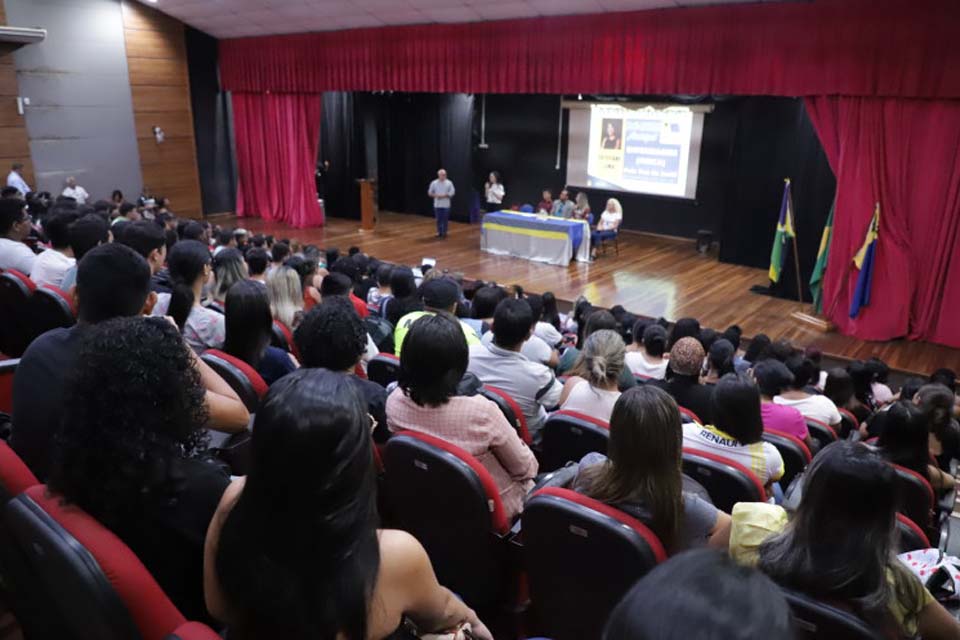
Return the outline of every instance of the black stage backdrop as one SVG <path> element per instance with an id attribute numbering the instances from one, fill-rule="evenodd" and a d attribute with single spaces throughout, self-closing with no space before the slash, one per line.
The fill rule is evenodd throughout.
<path id="1" fill-rule="evenodd" d="M 236 183 L 236 171 L 232 132 L 232 114 L 229 94 L 221 89 L 219 80 L 217 39 L 188 26 L 185 33 L 191 101 L 203 213 L 207 215 L 235 211 Z"/>
<path id="2" fill-rule="evenodd" d="M 364 149 L 364 140 L 362 120 L 355 104 L 365 96 L 346 92 L 325 92 L 322 99 L 320 141 L 320 160 L 330 161 L 330 170 L 325 179 L 325 215 L 356 219 L 360 219 L 359 187 L 355 180 L 367 177 Z"/>

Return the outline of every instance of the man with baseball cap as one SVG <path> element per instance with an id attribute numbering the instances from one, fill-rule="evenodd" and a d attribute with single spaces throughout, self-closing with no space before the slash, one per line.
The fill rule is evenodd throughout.
<path id="1" fill-rule="evenodd" d="M 395 355 L 400 356 L 404 339 L 409 329 L 416 320 L 425 315 L 432 315 L 441 311 L 445 311 L 455 315 L 456 308 L 461 294 L 459 285 L 453 280 L 447 277 L 441 277 L 425 281 L 421 286 L 419 292 L 424 304 L 425 310 L 408 313 L 399 319 L 394 333 Z M 473 328 L 460 320 L 468 346 L 480 344 L 480 339 Z"/>

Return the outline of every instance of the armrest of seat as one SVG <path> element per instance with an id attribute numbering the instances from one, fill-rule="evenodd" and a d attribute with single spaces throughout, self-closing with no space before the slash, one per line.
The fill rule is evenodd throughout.
<path id="1" fill-rule="evenodd" d="M 173 633 L 168 635 L 165 640 L 223 640 L 220 636 L 209 627 L 201 623 L 195 622 L 187 622 L 176 629 Z"/>

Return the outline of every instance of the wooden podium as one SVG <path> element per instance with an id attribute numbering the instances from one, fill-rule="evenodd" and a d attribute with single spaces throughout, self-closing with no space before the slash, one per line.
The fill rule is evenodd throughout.
<path id="1" fill-rule="evenodd" d="M 375 228 L 376 216 L 375 181 L 367 179 L 359 179 L 357 182 L 360 188 L 361 224 L 359 232 L 372 232 Z"/>

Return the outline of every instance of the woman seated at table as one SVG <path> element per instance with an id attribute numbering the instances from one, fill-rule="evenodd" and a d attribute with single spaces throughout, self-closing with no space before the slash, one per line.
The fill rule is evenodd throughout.
<path id="1" fill-rule="evenodd" d="M 579 220 L 587 220 L 592 223 L 590 206 L 585 192 L 581 191 L 576 196 L 572 217 Z"/>
<path id="2" fill-rule="evenodd" d="M 549 190 L 544 190 L 542 193 L 542 199 L 537 207 L 537 212 L 542 211 L 548 213 L 552 212 L 553 206 L 553 201 L 552 192 Z"/>
<path id="3" fill-rule="evenodd" d="M 592 257 L 595 258 L 597 251 L 596 246 L 602 242 L 616 237 L 618 229 L 622 220 L 622 208 L 620 202 L 615 198 L 610 198 L 607 203 L 606 209 L 601 216 L 600 220 L 595 229 L 591 232 Z"/>

